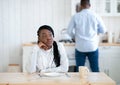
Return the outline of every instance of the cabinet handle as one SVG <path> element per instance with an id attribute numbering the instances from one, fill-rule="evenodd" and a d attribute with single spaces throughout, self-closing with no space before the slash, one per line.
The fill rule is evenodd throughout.
<path id="1" fill-rule="evenodd" d="M 104 69 L 104 73 L 106 73 L 107 75 L 106 69 Z"/>
<path id="2" fill-rule="evenodd" d="M 109 77 L 109 69 L 107 69 L 107 74 Z"/>
<path id="3" fill-rule="evenodd" d="M 105 73 L 109 76 L 109 69 L 105 69 Z"/>

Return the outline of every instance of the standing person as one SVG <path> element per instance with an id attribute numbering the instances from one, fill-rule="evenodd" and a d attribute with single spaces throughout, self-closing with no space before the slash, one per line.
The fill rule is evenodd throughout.
<path id="1" fill-rule="evenodd" d="M 40 72 L 67 72 L 68 70 L 68 61 L 66 53 L 64 47 L 62 43 L 59 43 L 55 41 L 54 41 L 53 37 L 54 39 L 54 33 L 53 29 L 49 26 L 48 25 L 44 25 L 40 27 L 37 32 L 38 38 L 38 44 L 34 46 L 30 56 L 29 55 L 29 60 L 27 64 L 26 68 L 29 73 Z"/>
<path id="2" fill-rule="evenodd" d="M 104 24 L 102 20 L 98 15 L 97 17 L 97 14 L 90 10 L 90 1 L 88 0 L 81 0 L 80 4 L 81 8 L 81 11 L 75 14 L 72 18 L 68 26 L 68 34 L 72 37 L 76 36 L 75 37 L 75 55 L 77 71 L 78 71 L 78 67 L 80 66 L 84 66 L 85 64 L 86 57 L 88 57 L 88 58 L 92 72 L 99 72 L 99 61 L 98 63 L 99 59 L 98 47 L 99 41 L 98 34 L 101 33 L 105 33 L 106 31 L 106 29 Z"/>

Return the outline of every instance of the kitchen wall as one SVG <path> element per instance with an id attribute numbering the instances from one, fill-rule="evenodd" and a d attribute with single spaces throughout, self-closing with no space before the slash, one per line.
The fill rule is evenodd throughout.
<path id="1" fill-rule="evenodd" d="M 117 41 L 120 36 L 120 16 L 102 16 L 102 18 L 106 26 L 108 33 L 111 32 L 109 33 L 114 33 L 114 42 L 118 42 Z"/>
<path id="2" fill-rule="evenodd" d="M 55 40 L 59 40 L 61 36 L 60 31 L 64 28 L 66 28 L 71 17 L 71 0 L 0 0 L 0 61 L 0 72 L 8 71 L 7 70 L 7 68 L 8 64 L 13 63 L 20 64 L 21 67 L 22 63 L 22 44 L 25 43 L 29 42 L 33 42 L 37 40 L 36 32 L 39 27 L 44 24 L 47 24 L 54 28 L 55 34 Z M 120 21 L 120 17 L 102 17 L 105 23 L 107 28 L 116 32 L 120 32 L 120 26 L 119 28 Z M 116 30 L 113 30 L 114 29 Z"/>
<path id="3" fill-rule="evenodd" d="M 54 29 L 56 37 L 55 38 L 57 41 L 59 38 L 61 29 L 66 28 L 70 17 L 70 0 L 0 0 L 0 61 L 0 72 L 7 71 L 7 67 L 9 63 L 16 63 L 22 65 L 22 45 L 23 43 L 32 42 L 37 40 L 37 38 L 36 34 L 37 30 L 41 25 L 46 24 L 50 25 Z"/>

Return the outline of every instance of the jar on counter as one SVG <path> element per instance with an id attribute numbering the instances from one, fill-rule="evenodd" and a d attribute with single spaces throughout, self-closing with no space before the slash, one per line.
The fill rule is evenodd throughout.
<path id="1" fill-rule="evenodd" d="M 8 72 L 21 72 L 21 70 L 19 64 L 9 64 L 8 67 Z"/>
<path id="2" fill-rule="evenodd" d="M 113 43 L 113 37 L 112 32 L 109 32 L 108 35 L 108 43 Z"/>
<path id="3" fill-rule="evenodd" d="M 106 32 L 102 37 L 102 43 L 107 43 L 108 41 L 108 33 Z"/>

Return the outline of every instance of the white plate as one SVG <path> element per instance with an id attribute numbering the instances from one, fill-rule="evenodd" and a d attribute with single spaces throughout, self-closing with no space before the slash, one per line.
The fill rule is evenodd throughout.
<path id="1" fill-rule="evenodd" d="M 41 75 L 49 77 L 55 77 L 63 75 L 60 73 L 53 72 L 51 73 L 44 73 Z"/>

